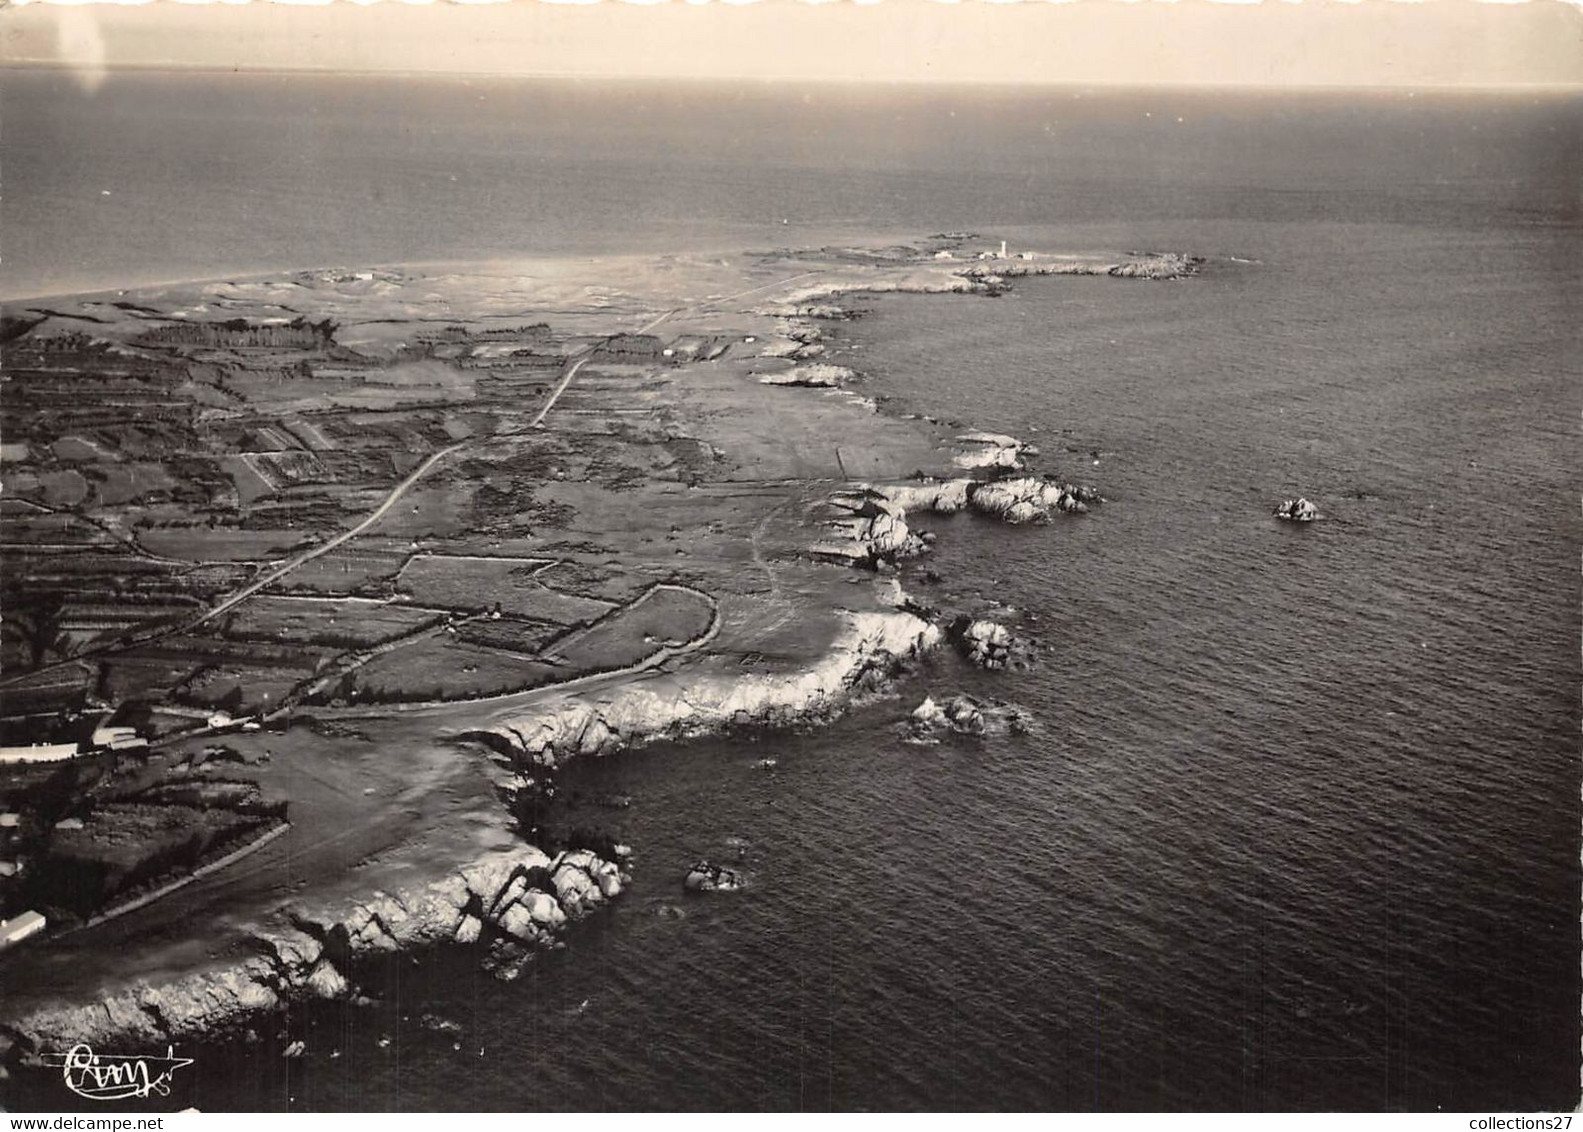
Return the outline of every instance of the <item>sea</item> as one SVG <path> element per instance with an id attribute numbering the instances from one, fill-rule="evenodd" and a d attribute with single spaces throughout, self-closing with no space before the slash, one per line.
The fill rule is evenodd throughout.
<path id="1" fill-rule="evenodd" d="M 980 673 L 944 652 L 831 726 L 660 746 L 572 765 L 567 794 L 629 796 L 629 808 L 586 810 L 637 852 L 631 889 L 513 983 L 485 976 L 468 954 L 431 954 L 388 965 L 370 1004 L 305 1006 L 290 1021 L 306 1052 L 283 1059 L 277 1036 L 194 1048 L 181 1102 L 208 1109 L 1571 1110 L 1579 1101 L 1580 372 L 1583 368 L 1583 100 L 1558 92 L 1144 90 L 594 82 L 559 80 L 117 73 L 93 91 L 61 73 L 4 73 L 3 294 L 13 296 L 312 266 L 782 246 L 972 230 L 1021 247 L 1185 250 L 1206 260 L 1193 280 L 1021 279 L 1004 297 L 875 296 L 831 343 L 885 412 L 915 412 L 1025 437 L 1041 446 L 1038 467 L 1099 488 L 1107 501 L 1089 516 L 1018 528 L 967 517 L 921 519 L 938 543 L 902 580 L 923 602 L 1000 616 L 1034 647 L 1029 670 Z M 1035 717 L 1029 734 L 909 744 L 900 723 L 923 696 L 962 692 L 1013 702 Z M 743 869 L 746 891 L 686 899 L 681 876 L 701 856 Z M 1274 503 L 1301 494 L 1324 516 L 1308 527 L 1273 521 Z"/>

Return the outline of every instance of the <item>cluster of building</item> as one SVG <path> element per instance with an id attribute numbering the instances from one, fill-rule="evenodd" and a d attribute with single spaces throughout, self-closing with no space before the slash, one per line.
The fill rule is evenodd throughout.
<path id="1" fill-rule="evenodd" d="M 1007 242 L 1002 240 L 998 251 L 994 250 L 987 250 L 979 252 L 975 258 L 982 260 L 1004 260 L 1008 259 L 1031 260 L 1035 258 L 1034 253 L 1029 251 L 1018 252 L 1014 254 L 1009 252 Z M 952 260 L 957 257 L 951 250 L 939 250 L 932 257 L 937 260 Z"/>
<path id="2" fill-rule="evenodd" d="M 0 766 L 25 766 L 66 762 L 81 757 L 102 753 L 145 750 L 149 742 L 130 726 L 103 726 L 95 728 L 85 742 L 38 743 L 0 747 Z M 13 849 L 0 856 L 0 881 L 11 880 L 23 871 L 24 861 L 15 855 L 13 843 L 22 831 L 23 815 L 15 811 L 0 812 L 0 849 Z M 0 951 L 45 930 L 48 921 L 44 915 L 34 910 L 29 910 L 7 919 L 0 919 Z M 82 827 L 81 819 L 69 818 L 56 824 L 57 829 Z"/>
<path id="3" fill-rule="evenodd" d="M 30 910 L 8 919 L 0 919 L 0 951 L 44 930 L 47 925 L 46 918 L 40 913 Z M 0 845 L 8 843 L 13 839 L 21 823 L 21 815 L 15 812 L 0 813 Z M 21 870 L 21 861 L 12 859 L 8 856 L 0 860 L 0 879 L 15 877 Z"/>

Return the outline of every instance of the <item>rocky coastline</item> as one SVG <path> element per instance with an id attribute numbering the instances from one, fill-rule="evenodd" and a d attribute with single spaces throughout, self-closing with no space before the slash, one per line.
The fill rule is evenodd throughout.
<path id="1" fill-rule="evenodd" d="M 841 710 L 856 693 L 880 690 L 903 664 L 940 642 L 939 628 L 911 611 L 898 609 L 884 612 L 846 613 L 844 628 L 818 664 L 798 672 L 769 675 L 721 676 L 712 674 L 621 684 L 602 695 L 577 694 L 484 729 L 464 731 L 461 737 L 476 740 L 505 755 L 523 768 L 552 767 L 575 756 L 597 756 L 658 741 L 692 738 L 733 727 L 775 726 L 828 719 Z"/>
<path id="2" fill-rule="evenodd" d="M 1052 513 L 1083 515 L 1103 499 L 1093 488 L 1076 486 L 1050 477 L 1020 476 L 1013 478 L 926 480 L 910 484 L 864 486 L 834 492 L 826 502 L 833 515 L 824 525 L 831 535 L 813 545 L 810 552 L 824 560 L 877 569 L 924 552 L 934 536 L 913 531 L 908 522 L 909 512 L 925 511 L 946 515 L 969 511 L 1014 524 L 1048 521 Z"/>
<path id="3" fill-rule="evenodd" d="M 234 1033 L 251 1020 L 301 1000 L 354 998 L 360 963 L 421 947 L 476 947 L 486 967 L 509 979 L 539 950 L 560 947 L 567 927 L 618 897 L 630 878 L 626 847 L 577 848 L 552 855 L 516 839 L 430 881 L 329 904 L 293 903 L 279 927 L 252 934 L 250 953 L 168 980 L 134 980 L 94 1002 L 45 1006 L 0 1024 L 0 1043 L 16 1057 L 76 1043 L 183 1041 Z M 543 773 L 571 759 L 728 730 L 825 722 L 862 696 L 883 690 L 914 660 L 946 638 L 932 614 L 910 601 L 893 578 L 874 609 L 835 610 L 840 625 L 821 657 L 787 671 L 742 671 L 706 664 L 666 665 L 535 697 L 528 708 L 492 714 L 480 703 L 478 721 L 455 728 L 450 738 L 485 746 L 496 755 L 495 788 L 511 809 L 534 792 Z M 1026 460 L 1038 450 L 1014 437 L 984 432 L 959 433 L 937 472 L 953 477 L 870 483 L 855 477 L 823 499 L 819 535 L 800 551 L 802 558 L 892 572 L 896 561 L 926 552 L 934 536 L 911 529 L 908 513 L 974 513 L 1016 524 L 1048 521 L 1056 514 L 1083 515 L 1102 500 L 1095 490 L 1028 472 Z M 863 291 L 998 293 L 1008 275 L 1079 274 L 1168 279 L 1193 273 L 1197 262 L 1181 255 L 1153 255 L 1118 263 L 1010 261 L 859 283 L 829 279 L 799 288 L 771 307 L 745 312 L 776 319 L 753 374 L 762 385 L 807 389 L 803 396 L 843 396 L 872 411 L 875 405 L 844 388 L 859 376 L 848 368 L 825 363 L 817 320 L 854 317 L 831 300 Z M 982 735 L 1026 728 L 1020 708 L 956 696 L 939 705 L 928 699 L 910 719 L 917 739 L 948 733 Z M 1013 641 L 1002 629 L 971 624 L 955 635 L 970 661 L 996 669 L 1013 660 Z M 736 888 L 705 870 L 699 889 Z"/>
<path id="4" fill-rule="evenodd" d="M 534 950 L 563 946 L 560 939 L 567 925 L 588 915 L 619 894 L 629 878 L 623 863 L 606 860 L 585 849 L 550 855 L 526 845 L 497 850 L 440 879 L 416 888 L 377 892 L 366 899 L 335 907 L 291 909 L 289 928 L 254 935 L 253 956 L 166 982 L 139 982 L 91 1003 L 42 1009 L 8 1023 L 3 1032 L 15 1055 L 26 1056 L 79 1044 L 100 1045 L 208 1039 L 236 1031 L 253 1019 L 301 1000 L 346 998 L 356 993 L 355 972 L 359 964 L 386 954 L 424 946 L 480 944 L 486 947 L 490 965 L 504 977 L 513 977 Z"/>
<path id="5" fill-rule="evenodd" d="M 359 962 L 402 950 L 448 945 L 481 946 L 484 965 L 505 979 L 513 977 L 536 950 L 561 947 L 564 930 L 618 896 L 630 878 L 624 853 L 611 860 L 585 849 L 549 855 L 529 844 L 488 853 L 462 869 L 422 887 L 380 892 L 339 907 L 290 909 L 291 928 L 253 936 L 255 955 L 167 982 L 139 982 L 94 1003 L 44 1008 L 7 1023 L 0 1032 L 20 1057 L 65 1044 L 196 1040 L 237 1031 L 251 1019 L 299 1000 L 347 998 L 357 992 L 352 974 Z M 507 754 L 522 771 L 553 766 L 571 757 L 600 755 L 661 740 L 692 737 L 734 726 L 786 725 L 831 718 L 856 695 L 881 689 L 902 665 L 940 641 L 940 629 L 912 612 L 848 613 L 845 628 L 817 666 L 780 676 L 701 677 L 659 687 L 623 683 L 599 699 L 569 692 L 561 702 L 486 729 L 462 734 Z M 502 791 L 526 790 L 530 782 L 520 770 Z"/>

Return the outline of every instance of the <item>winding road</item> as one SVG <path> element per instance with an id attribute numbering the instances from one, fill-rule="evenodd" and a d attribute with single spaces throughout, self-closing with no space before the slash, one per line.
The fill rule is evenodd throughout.
<path id="1" fill-rule="evenodd" d="M 183 630 L 191 629 L 220 615 L 309 562 L 345 544 L 376 525 L 404 495 L 438 465 L 470 444 L 470 440 L 463 440 L 435 452 L 392 489 L 375 509 L 358 524 L 321 544 L 304 551 L 275 567 L 225 598 L 182 626 Z M 540 425 L 593 353 L 604 340 L 584 348 L 577 358 L 568 365 L 561 379 L 536 415 L 521 429 L 504 435 L 519 435 Z M 677 311 L 669 309 L 644 325 L 637 333 L 647 333 Z M 500 437 L 485 437 L 486 442 Z"/>
<path id="2" fill-rule="evenodd" d="M 470 441 L 464 440 L 437 451 L 430 456 L 392 489 L 375 509 L 355 526 L 316 546 L 302 552 L 267 572 L 213 606 L 184 626 L 187 630 L 211 620 L 311 561 L 354 539 L 378 523 L 404 495 L 438 465 L 467 446 Z M 568 387 L 578 371 L 588 361 L 587 352 L 570 365 L 544 405 L 525 429 L 536 428 Z"/>

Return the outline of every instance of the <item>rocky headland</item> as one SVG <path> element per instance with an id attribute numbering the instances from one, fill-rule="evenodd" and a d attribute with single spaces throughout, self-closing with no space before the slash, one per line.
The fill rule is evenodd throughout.
<path id="1" fill-rule="evenodd" d="M 569 694 L 521 715 L 508 715 L 486 729 L 461 733 L 511 757 L 523 766 L 553 767 L 571 757 L 604 755 L 657 741 L 691 738 L 733 727 L 775 726 L 828 719 L 859 693 L 882 689 L 901 666 L 939 642 L 940 628 L 909 611 L 845 613 L 845 627 L 819 662 L 806 669 L 786 674 L 751 674 L 733 678 L 707 674 L 631 681 L 594 694 Z"/>
<path id="2" fill-rule="evenodd" d="M 415 947 L 454 944 L 484 944 L 497 971 L 510 978 L 533 949 L 558 946 L 567 923 L 586 917 L 619 893 L 628 878 L 621 865 L 582 850 L 548 856 L 530 847 L 499 849 L 420 887 L 372 893 L 367 898 L 334 908 L 294 907 L 290 925 L 251 936 L 251 956 L 164 982 L 138 982 L 90 1003 L 43 1008 L 7 1023 L 8 1037 L 26 1051 L 64 1049 L 76 1044 L 154 1043 L 220 1035 L 263 1013 L 297 1000 L 342 998 L 354 992 L 352 976 L 359 964 L 382 954 Z"/>

